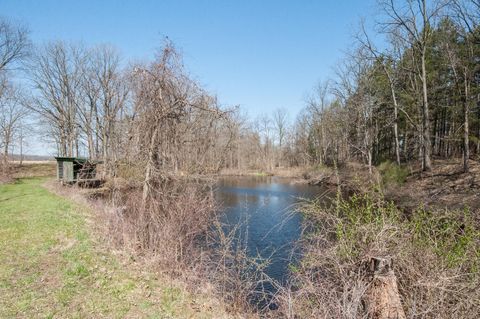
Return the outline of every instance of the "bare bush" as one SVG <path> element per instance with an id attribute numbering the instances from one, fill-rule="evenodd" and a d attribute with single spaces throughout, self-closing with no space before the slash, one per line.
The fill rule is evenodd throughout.
<path id="1" fill-rule="evenodd" d="M 304 258 L 294 273 L 290 287 L 283 290 L 278 296 L 282 314 L 289 318 L 365 318 L 370 316 L 365 307 L 365 297 L 370 284 L 370 279 L 365 269 L 365 264 L 373 257 L 385 257 L 394 259 L 394 269 L 397 276 L 401 301 L 408 318 L 478 318 L 480 306 L 480 275 L 478 271 L 480 244 L 478 225 L 471 218 L 469 212 L 439 212 L 431 213 L 420 209 L 409 219 L 404 218 L 394 206 L 380 201 L 373 201 L 368 197 L 354 197 L 349 201 L 340 201 L 330 209 L 324 209 L 315 202 L 310 202 L 300 208 L 314 222 L 310 227 L 311 231 L 304 243 Z"/>
<path id="2" fill-rule="evenodd" d="M 270 263 L 269 259 L 259 256 L 249 256 L 247 249 L 248 234 L 241 232 L 243 222 L 238 223 L 228 228 L 217 219 L 209 230 L 207 244 L 209 248 L 208 253 L 202 263 L 203 272 L 207 277 L 208 281 L 213 284 L 220 295 L 230 306 L 232 311 L 237 312 L 250 312 L 263 311 L 268 309 L 269 304 L 272 300 L 272 292 L 265 287 L 271 287 L 276 283 L 265 273 L 265 269 Z"/>
<path id="3" fill-rule="evenodd" d="M 152 192 L 148 207 L 143 206 L 140 200 L 142 196 L 141 189 L 135 188 L 126 191 L 121 189 L 121 194 L 116 190 L 113 194 L 116 205 L 108 214 L 108 224 L 111 237 L 116 244 L 141 255 L 148 255 L 156 261 L 160 269 L 168 271 L 179 270 L 178 266 L 183 267 L 196 258 L 198 254 L 195 244 L 198 239 L 205 234 L 214 212 L 214 201 L 211 193 L 197 186 L 184 182 L 171 180 L 161 185 L 157 185 Z"/>

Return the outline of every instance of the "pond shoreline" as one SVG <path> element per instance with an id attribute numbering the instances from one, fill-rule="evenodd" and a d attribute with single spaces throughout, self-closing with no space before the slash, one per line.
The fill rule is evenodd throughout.
<path id="1" fill-rule="evenodd" d="M 330 188 L 334 190 L 340 189 L 343 195 L 375 193 L 384 197 L 385 200 L 393 202 L 397 207 L 408 213 L 414 208 L 422 204 L 428 207 L 439 208 L 462 209 L 469 206 L 473 211 L 480 211 L 480 196 L 478 192 L 480 176 L 480 164 L 475 161 L 470 161 L 470 172 L 466 174 L 462 172 L 460 160 L 435 160 L 433 168 L 430 172 L 422 172 L 417 162 L 408 162 L 400 166 L 407 174 L 404 181 L 389 183 L 385 181 L 385 173 L 375 166 L 369 173 L 368 165 L 350 162 L 336 169 L 332 167 L 323 166 L 317 167 L 300 167 L 292 169 L 277 169 L 267 172 L 255 170 L 225 170 L 213 176 L 215 178 L 226 176 L 272 176 L 291 179 L 291 183 L 305 184 Z"/>

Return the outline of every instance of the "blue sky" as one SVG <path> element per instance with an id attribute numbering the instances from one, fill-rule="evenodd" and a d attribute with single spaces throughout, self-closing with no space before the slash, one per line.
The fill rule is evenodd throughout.
<path id="1" fill-rule="evenodd" d="M 82 41 L 86 44 L 109 43 L 117 47 L 125 60 L 142 60 L 151 59 L 165 36 L 169 37 L 183 53 L 187 69 L 209 91 L 217 95 L 223 105 L 239 105 L 253 117 L 259 114 L 272 112 L 275 108 L 283 107 L 288 110 L 292 119 L 304 105 L 305 96 L 318 81 L 333 75 L 333 67 L 340 60 L 343 51 L 351 46 L 351 37 L 361 17 L 368 17 L 375 13 L 375 0 L 297 1 L 213 1 L 137 1 L 41 0 L 1 0 L 0 5 L 0 15 L 23 22 L 30 28 L 32 41 L 39 43 L 54 40 Z"/>

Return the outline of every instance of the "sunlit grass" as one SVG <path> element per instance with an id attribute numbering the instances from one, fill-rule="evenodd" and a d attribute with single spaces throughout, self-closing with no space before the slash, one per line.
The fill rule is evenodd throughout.
<path id="1" fill-rule="evenodd" d="M 86 209 L 53 194 L 41 186 L 44 179 L 35 178 L 20 180 L 13 184 L 0 186 L 0 318 L 24 317 L 29 318 L 56 318 L 60 317 L 77 318 L 91 318 L 106 317 L 111 318 L 134 317 L 165 318 L 215 317 L 213 309 L 192 309 L 191 304 L 203 305 L 201 300 L 195 300 L 183 290 L 173 284 L 166 284 L 159 280 L 154 273 L 140 270 L 129 264 L 124 264 L 94 240 L 85 221 L 89 213 Z"/>

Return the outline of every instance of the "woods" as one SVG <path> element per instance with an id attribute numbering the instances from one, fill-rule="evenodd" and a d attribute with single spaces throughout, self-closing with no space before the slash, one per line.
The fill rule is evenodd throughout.
<path id="1" fill-rule="evenodd" d="M 414 160 L 420 160 L 423 170 L 430 170 L 432 163 L 432 156 L 440 158 L 463 157 L 463 169 L 468 172 L 468 160 L 478 156 L 479 118 L 479 67 L 478 16 L 479 8 L 477 2 L 409 1 L 405 2 L 385 1 L 380 4 L 384 17 L 377 25 L 378 32 L 386 38 L 386 48 L 378 49 L 363 26 L 356 37 L 356 45 L 338 68 L 338 75 L 329 89 L 316 89 L 313 98 L 298 121 L 305 122 L 305 117 L 310 119 L 303 135 L 307 138 L 303 151 L 312 163 L 325 163 L 324 153 L 317 151 L 331 147 L 332 140 L 336 144 L 328 156 L 339 163 L 357 159 L 371 167 L 386 160 L 395 161 L 399 164 Z M 325 96 L 331 99 L 325 107 Z M 332 126 L 340 131 L 330 132 Z"/>
<path id="2" fill-rule="evenodd" d="M 418 160 L 425 172 L 432 167 L 432 158 L 463 157 L 463 171 L 468 172 L 469 159 L 477 159 L 480 147 L 479 70 L 479 3 L 475 1 L 419 1 L 379 1 L 381 13 L 373 28 L 366 28 L 367 21 L 362 22 L 353 38 L 353 45 L 336 69 L 336 76 L 319 84 L 305 101 L 306 106 L 292 122 L 284 108 L 251 119 L 238 108 L 224 106 L 187 75 L 181 56 L 170 41 L 166 41 L 153 62 L 139 65 L 125 63 L 115 48 L 105 45 L 91 47 L 58 41 L 31 47 L 25 29 L 5 21 L 2 25 L 2 76 L 4 83 L 14 70 L 7 67 L 23 61 L 33 94 L 12 100 L 9 91 L 22 92 L 18 89 L 8 89 L 1 95 L 11 106 L 22 101 L 22 108 L 34 111 L 39 117 L 30 124 L 40 124 L 44 135 L 55 144 L 60 156 L 83 156 L 108 162 L 109 174 L 115 174 L 115 165 L 139 155 L 138 150 L 152 150 L 141 159 L 147 168 L 157 161 L 164 171 L 191 173 L 218 172 L 223 169 L 273 171 L 278 168 L 302 167 L 320 165 L 342 165 L 350 161 L 359 161 L 371 167 L 389 159 L 399 164 Z M 4 128 L 2 141 L 5 159 L 12 139 Z"/>

